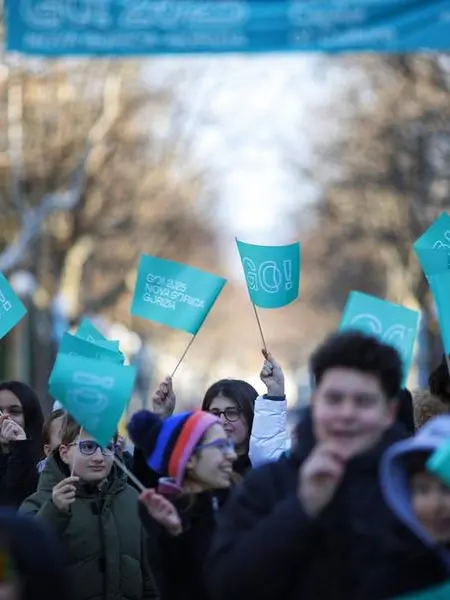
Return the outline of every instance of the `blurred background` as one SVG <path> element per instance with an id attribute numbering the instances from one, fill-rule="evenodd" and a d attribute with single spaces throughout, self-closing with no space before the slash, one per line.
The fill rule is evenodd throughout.
<path id="1" fill-rule="evenodd" d="M 421 310 L 422 321 L 410 387 L 424 386 L 430 369 L 440 361 L 441 350 L 434 309 L 423 275 L 412 251 L 412 243 L 450 203 L 450 59 L 444 55 L 328 57 L 296 54 L 285 56 L 227 56 L 115 61 L 1 59 L 0 77 L 0 267 L 29 309 L 29 316 L 2 341 L 0 348 L 0 378 L 20 378 L 35 387 L 48 407 L 47 382 L 61 335 L 86 315 L 111 339 L 120 339 L 122 352 L 140 369 L 132 407 L 145 406 L 153 389 L 175 366 L 190 338 L 186 334 L 130 317 L 129 311 L 139 253 L 146 253 L 184 262 L 230 278 L 175 378 L 180 403 L 196 406 L 209 383 L 226 376 L 244 378 L 258 386 L 261 340 L 247 294 L 234 239 L 263 244 L 287 243 L 299 239 L 302 245 L 301 300 L 285 309 L 259 313 L 268 346 L 286 370 L 289 398 L 294 401 L 308 389 L 307 358 L 312 348 L 337 325 L 349 291 L 355 288 Z"/>

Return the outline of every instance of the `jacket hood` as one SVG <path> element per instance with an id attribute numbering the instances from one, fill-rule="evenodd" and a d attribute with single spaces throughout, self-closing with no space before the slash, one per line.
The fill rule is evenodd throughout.
<path id="1" fill-rule="evenodd" d="M 66 464 L 60 458 L 57 450 L 52 455 L 48 457 L 44 468 L 39 477 L 38 492 L 44 492 L 51 495 L 54 487 L 64 479 L 70 476 L 70 472 Z M 105 489 L 110 493 L 115 494 L 123 490 L 127 484 L 127 476 L 114 464 L 107 479 L 107 483 Z M 81 497 L 90 497 L 98 491 L 98 486 L 93 484 L 87 484 L 81 483 L 77 485 L 77 495 Z"/>
<path id="2" fill-rule="evenodd" d="M 382 491 L 387 504 L 400 521 L 417 537 L 426 545 L 430 547 L 438 546 L 418 521 L 412 508 L 409 477 L 407 467 L 407 460 L 413 453 L 427 453 L 431 454 L 450 439 L 450 416 L 439 416 L 430 420 L 418 432 L 415 437 L 396 443 L 388 449 L 383 458 L 380 471 Z M 450 553 L 446 553 L 447 561 L 450 566 Z"/>

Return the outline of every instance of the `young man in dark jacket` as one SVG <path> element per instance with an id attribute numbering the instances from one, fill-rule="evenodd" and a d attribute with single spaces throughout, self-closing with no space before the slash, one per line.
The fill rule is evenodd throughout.
<path id="1" fill-rule="evenodd" d="M 371 593 L 371 581 L 381 573 L 385 574 L 386 547 L 394 518 L 384 503 L 378 480 L 379 465 L 384 450 L 406 435 L 402 427 L 396 424 L 397 397 L 401 388 L 402 370 L 401 360 L 395 349 L 361 333 L 349 332 L 331 336 L 312 356 L 310 366 L 316 384 L 310 408 L 304 412 L 297 427 L 295 447 L 290 456 L 253 471 L 219 516 L 217 533 L 205 573 L 213 600 L 272 600 L 277 597 L 286 600 L 377 600 L 389 597 L 389 580 L 376 598 Z"/>

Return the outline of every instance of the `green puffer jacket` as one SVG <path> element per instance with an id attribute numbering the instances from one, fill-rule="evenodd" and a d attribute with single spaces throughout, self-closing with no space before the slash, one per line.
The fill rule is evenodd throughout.
<path id="1" fill-rule="evenodd" d="M 48 461 L 39 481 L 38 491 L 25 500 L 20 509 L 23 514 L 34 515 L 52 529 L 67 548 L 70 575 L 71 579 L 67 597 L 74 600 L 146 600 L 159 598 L 147 561 L 145 537 L 139 517 L 137 492 L 127 484 L 126 477 L 114 466 L 108 479 L 100 490 L 98 486 L 80 485 L 74 502 L 69 513 L 58 510 L 52 502 L 52 491 L 54 486 L 69 475 L 67 466 L 54 454 Z"/>

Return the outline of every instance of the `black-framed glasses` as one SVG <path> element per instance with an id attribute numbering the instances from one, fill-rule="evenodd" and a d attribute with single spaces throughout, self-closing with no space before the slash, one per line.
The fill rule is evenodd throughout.
<path id="1" fill-rule="evenodd" d="M 220 450 L 224 455 L 235 452 L 235 447 L 233 443 L 230 439 L 225 438 L 221 438 L 208 443 L 198 445 L 195 451 L 199 451 L 208 448 L 216 448 Z"/>
<path id="2" fill-rule="evenodd" d="M 238 408 L 233 407 L 229 407 L 222 410 L 216 409 L 212 409 L 208 412 L 219 418 L 223 415 L 228 422 L 234 422 L 238 421 L 242 413 Z"/>
<path id="3" fill-rule="evenodd" d="M 115 446 L 113 443 L 109 444 L 105 447 L 100 446 L 98 443 L 92 440 L 82 440 L 84 441 L 75 442 L 69 445 L 79 447 L 80 453 L 86 456 L 91 456 L 95 454 L 98 448 L 101 452 L 105 456 L 113 456 L 115 451 Z"/>

